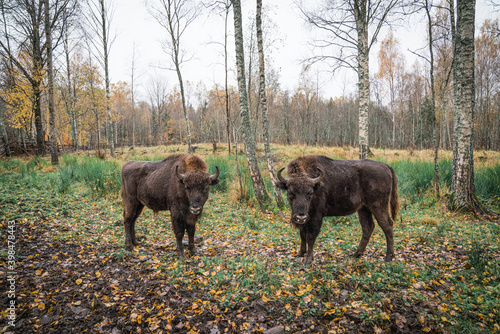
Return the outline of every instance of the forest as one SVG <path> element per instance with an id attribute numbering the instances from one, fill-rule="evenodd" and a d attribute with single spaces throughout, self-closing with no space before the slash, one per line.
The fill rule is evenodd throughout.
<path id="1" fill-rule="evenodd" d="M 51 3 L 54 54 L 53 79 L 55 136 L 60 150 L 69 151 L 114 146 L 148 146 L 187 142 L 186 114 L 190 125 L 190 141 L 198 142 L 234 143 L 237 136 L 241 137 L 238 87 L 235 82 L 217 83 L 211 86 L 185 78 L 182 89 L 178 83 L 169 88 L 160 78 L 149 79 L 146 96 L 138 100 L 132 61 L 129 82 L 110 82 L 105 56 L 111 51 L 111 46 L 103 44 L 109 32 L 101 29 L 101 12 L 108 30 L 109 4 L 103 2 L 102 12 L 98 2 L 73 2 L 65 0 Z M 370 86 L 368 112 L 370 147 L 420 149 L 433 147 L 434 129 L 439 126 L 439 149 L 451 150 L 453 145 L 453 45 L 449 10 L 442 3 L 429 4 L 429 19 L 431 23 L 433 60 L 431 67 L 429 51 L 425 49 L 415 63 L 408 63 L 402 52 L 399 40 L 390 32 L 384 36 L 378 36 L 380 47 L 378 53 L 370 55 L 378 60 L 378 71 L 369 74 Z M 43 152 L 50 138 L 46 41 L 43 26 L 43 2 L 37 2 L 37 6 L 25 8 L 11 1 L 2 3 L 1 76 L 1 112 L 2 144 L 17 154 Z M 305 64 L 300 79 L 293 90 L 281 90 L 279 74 L 268 58 L 265 79 L 270 141 L 276 143 L 339 146 L 358 146 L 358 94 L 327 98 L 320 94 L 315 70 Z M 498 150 L 500 146 L 499 87 L 499 21 L 476 22 L 479 27 L 475 39 L 475 78 L 474 149 Z M 245 69 L 248 103 L 254 137 L 257 142 L 263 142 L 259 86 L 259 74 L 256 41 L 254 36 L 252 41 L 245 44 Z M 234 60 L 228 59 L 225 71 L 234 70 Z M 349 66 L 355 67 L 357 60 L 350 55 Z M 431 95 L 431 68 L 434 88 Z M 226 37 L 225 45 L 232 48 Z M 189 67 L 188 61 L 180 66 Z M 424 11 L 421 7 L 412 11 Z M 181 23 L 188 24 L 187 17 Z"/>
<path id="2" fill-rule="evenodd" d="M 132 56 L 127 71 L 131 80 L 112 82 L 110 72 L 113 43 L 113 12 L 118 0 L 0 0 L 0 197 L 1 265 L 0 324 L 1 333 L 56 333 L 79 332 L 114 333 L 488 333 L 500 331 L 500 226 L 500 20 L 476 20 L 479 5 L 497 14 L 500 7 L 495 1 L 436 0 L 414 1 L 383 0 L 293 1 L 293 6 L 310 31 L 313 54 L 301 63 L 300 78 L 293 89 L 284 89 L 279 70 L 273 60 L 273 24 L 264 1 L 220 0 L 216 1 L 148 0 L 143 4 L 166 38 L 161 47 L 169 64 L 170 83 L 153 76 L 139 87 L 138 59 Z M 283 170 L 294 158 L 321 154 L 336 161 L 370 159 L 392 171 L 392 196 L 398 198 L 399 213 L 389 220 L 394 239 L 393 256 L 386 258 L 387 226 L 369 213 L 368 223 L 375 227 L 363 253 L 357 254 L 366 237 L 366 204 L 352 215 L 324 217 L 312 257 L 303 258 L 304 231 L 294 223 L 291 190 L 285 187 L 292 175 Z M 196 226 L 195 239 L 177 237 L 173 211 L 138 207 L 137 243 L 127 242 L 123 165 L 132 160 L 143 166 L 159 166 L 170 155 L 192 152 L 205 162 L 211 178 L 217 176 Z M 191 82 L 185 71 L 192 64 L 183 49 L 190 44 L 184 33 L 208 13 L 219 15 L 224 39 L 215 42 L 223 49 L 224 83 Z M 318 66 L 328 68 L 333 81 L 341 68 L 356 73 L 356 92 L 330 98 L 322 88 Z M 411 63 L 407 60 L 396 28 L 419 16 L 427 46 L 415 52 Z M 311 197 L 324 187 L 324 172 L 320 167 L 302 183 L 313 182 Z M 178 164 L 169 176 L 183 189 L 188 171 L 179 171 Z M 186 258 L 178 256 L 179 245 L 186 245 Z"/>

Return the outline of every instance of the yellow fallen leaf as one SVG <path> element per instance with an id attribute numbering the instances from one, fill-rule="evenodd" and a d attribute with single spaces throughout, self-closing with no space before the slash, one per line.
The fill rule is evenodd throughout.
<path id="1" fill-rule="evenodd" d="M 45 304 L 43 303 L 39 303 L 41 304 L 37 304 L 39 305 L 37 306 L 39 310 L 44 310 L 45 308 Z"/>
<path id="2" fill-rule="evenodd" d="M 82 278 L 81 280 L 80 278 L 76 280 L 75 283 L 78 285 L 82 283 Z"/>
<path id="3" fill-rule="evenodd" d="M 42 270 L 40 269 L 38 270 L 36 270 L 35 273 L 36 275 L 40 275 L 42 272 Z"/>
<path id="4" fill-rule="evenodd" d="M 95 275 L 97 278 L 101 277 L 101 274 L 98 270 L 95 274 Z"/>

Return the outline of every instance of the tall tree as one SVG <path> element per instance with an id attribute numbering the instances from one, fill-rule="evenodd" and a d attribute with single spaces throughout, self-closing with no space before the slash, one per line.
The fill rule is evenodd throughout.
<path id="1" fill-rule="evenodd" d="M 231 0 L 225 0 L 224 6 L 225 10 L 225 17 L 224 15 L 225 22 L 224 45 L 224 58 L 225 80 L 225 100 L 226 122 L 226 131 L 228 147 L 228 154 L 231 154 L 231 134 L 230 125 L 231 121 L 229 99 L 228 72 L 228 23 L 229 13 L 231 5 Z"/>
<path id="2" fill-rule="evenodd" d="M 6 156 L 11 156 L 10 144 L 9 141 L 5 125 L 3 114 L 3 110 L 4 110 L 3 106 L 0 101 L 0 131 L 1 141 L 5 147 L 5 150 Z"/>
<path id="3" fill-rule="evenodd" d="M 389 19 L 394 7 L 398 4 L 397 0 L 343 0 L 339 1 L 324 1 L 323 6 L 315 11 L 307 11 L 302 3 L 298 3 L 302 13 L 309 24 L 327 34 L 326 38 L 313 43 L 313 47 L 326 51 L 334 46 L 336 54 L 323 53 L 308 59 L 313 62 L 320 61 L 333 61 L 332 67 L 333 71 L 341 67 L 353 68 L 358 73 L 358 94 L 359 126 L 358 139 L 360 159 L 368 157 L 369 148 L 368 127 L 368 117 L 370 92 L 369 79 L 369 55 L 371 48 L 375 42 L 382 27 Z"/>
<path id="4" fill-rule="evenodd" d="M 59 165 L 58 154 L 58 146 L 56 126 L 55 109 L 54 88 L 54 84 L 52 39 L 52 34 L 50 24 L 51 23 L 50 16 L 50 11 L 49 0 L 44 0 L 44 13 L 45 31 L 46 43 L 47 57 L 48 93 L 48 102 L 50 130 L 51 156 L 51 161 L 52 165 Z"/>
<path id="5" fill-rule="evenodd" d="M 241 4 L 240 0 L 233 0 L 235 43 L 237 73 L 240 107 L 240 111 L 242 119 L 243 137 L 247 159 L 255 195 L 260 207 L 264 208 L 270 205 L 270 200 L 266 190 L 264 184 L 259 168 L 255 150 L 255 142 L 252 131 L 250 116 L 248 108 L 248 104 L 245 74 L 245 70 L 244 51 Z"/>
<path id="6" fill-rule="evenodd" d="M 276 185 L 278 181 L 276 175 L 274 167 L 273 158 L 270 146 L 269 121 L 268 122 L 267 106 L 266 85 L 264 49 L 262 30 L 262 0 L 257 0 L 256 19 L 257 40 L 259 57 L 259 77 L 260 75 L 259 90 L 260 100 L 262 115 L 262 123 L 264 144 L 270 177 L 273 184 L 275 199 L 278 207 L 282 207 L 284 205 L 282 197 L 279 189 Z"/>
<path id="7" fill-rule="evenodd" d="M 45 133 L 42 120 L 41 98 L 43 90 L 42 84 L 45 66 L 47 62 L 47 51 L 44 31 L 44 0 L 31 1 L 14 0 L 7 3 L 0 1 L 3 23 L 0 27 L 0 56 L 5 59 L 14 67 L 24 76 L 31 86 L 31 93 L 32 107 L 36 132 L 37 154 L 43 154 L 45 150 Z M 52 15 L 48 26 L 52 33 L 59 35 L 61 24 L 60 24 L 62 13 L 67 9 L 75 8 L 74 0 L 54 0 L 52 7 Z M 52 47 L 58 46 L 56 41 Z M 59 42 L 59 37 L 53 39 Z"/>
<path id="8" fill-rule="evenodd" d="M 111 0 L 87 0 L 87 13 L 85 16 L 87 19 L 86 29 L 92 34 L 90 40 L 94 48 L 93 50 L 95 55 L 102 67 L 104 72 L 106 98 L 107 122 L 107 138 L 109 143 L 110 153 L 111 157 L 115 155 L 115 137 L 114 135 L 115 127 L 111 112 L 110 93 L 109 60 L 109 56 L 111 49 L 112 42 L 110 39 L 110 28 L 112 15 Z"/>
<path id="9" fill-rule="evenodd" d="M 5 14 L 2 35 L 3 39 L 0 42 L 0 55 L 5 59 L 9 59 L 14 66 L 24 75 L 31 85 L 32 95 L 34 120 L 36 132 L 37 154 L 42 155 L 45 151 L 45 134 L 42 121 L 41 97 L 42 91 L 43 66 L 44 62 L 43 57 L 44 46 L 43 41 L 43 15 L 42 1 L 31 3 L 18 0 L 10 2 L 9 8 L 2 1 L 2 9 Z M 21 58 L 28 55 L 28 63 Z M 16 29 L 16 27 L 23 27 L 23 29 Z"/>
<path id="10" fill-rule="evenodd" d="M 392 147 L 396 149 L 396 116 L 397 112 L 396 107 L 396 103 L 397 95 L 401 88 L 400 84 L 404 76 L 404 59 L 399 51 L 399 43 L 392 30 L 387 37 L 382 42 L 378 53 L 379 65 L 379 71 L 375 76 L 382 79 L 387 83 L 389 94 L 389 108 L 392 115 Z"/>
<path id="11" fill-rule="evenodd" d="M 135 141 L 136 125 L 135 94 L 135 90 L 136 68 L 136 61 L 135 54 L 136 48 L 134 43 L 130 71 L 131 69 L 131 97 L 132 119 L 132 147 L 135 151 Z"/>
<path id="12" fill-rule="evenodd" d="M 188 0 L 158 0 L 159 5 L 149 5 L 150 14 L 157 20 L 160 25 L 166 29 L 169 36 L 168 42 L 164 46 L 164 50 L 170 57 L 176 71 L 179 83 L 182 102 L 182 107 L 186 124 L 187 136 L 188 152 L 192 153 L 191 140 L 191 133 L 189 117 L 185 95 L 184 83 L 181 71 L 181 65 L 185 62 L 184 55 L 181 48 L 181 39 L 188 26 L 194 21 L 199 14 L 199 8 L 193 4 Z"/>
<path id="13" fill-rule="evenodd" d="M 474 197 L 475 195 L 474 172 L 473 149 L 473 135 L 474 117 L 475 97 L 474 54 L 475 50 L 474 43 L 475 21 L 475 0 L 457 0 L 456 19 L 453 32 L 454 36 L 454 77 L 455 95 L 454 118 L 454 131 L 453 168 L 452 166 L 453 177 L 452 190 L 454 194 L 453 204 L 454 208 L 477 211 L 477 202 Z"/>

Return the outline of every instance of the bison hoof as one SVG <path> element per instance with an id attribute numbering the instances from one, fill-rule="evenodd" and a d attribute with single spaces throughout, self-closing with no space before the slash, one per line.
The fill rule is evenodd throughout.
<path id="1" fill-rule="evenodd" d="M 393 260 L 393 256 L 391 255 L 386 255 L 384 259 L 386 263 L 387 262 L 391 262 Z"/>
<path id="2" fill-rule="evenodd" d="M 296 254 L 295 257 L 300 258 L 304 257 L 305 256 L 305 252 L 300 252 Z"/>
<path id="3" fill-rule="evenodd" d="M 312 264 L 313 260 L 312 258 L 306 257 L 305 257 L 303 266 L 306 267 L 310 266 Z"/>
<path id="4" fill-rule="evenodd" d="M 360 258 L 364 253 L 365 252 L 356 251 L 353 255 L 354 258 Z"/>

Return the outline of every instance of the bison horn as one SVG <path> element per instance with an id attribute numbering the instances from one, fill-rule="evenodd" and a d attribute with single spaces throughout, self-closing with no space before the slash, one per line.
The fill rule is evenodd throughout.
<path id="1" fill-rule="evenodd" d="M 182 182 L 185 176 L 184 174 L 180 173 L 179 173 L 178 169 L 178 165 L 176 165 L 175 172 L 178 179 Z"/>
<path id="2" fill-rule="evenodd" d="M 218 166 L 214 167 L 216 168 L 216 173 L 211 175 L 210 177 L 210 181 L 212 181 L 216 180 L 219 176 L 220 173 L 219 170 Z"/>
<path id="3" fill-rule="evenodd" d="M 324 177 L 324 173 L 322 169 L 318 167 L 317 166 L 317 170 L 318 170 L 320 175 L 318 177 L 311 179 L 314 183 L 315 184 L 317 184 L 322 181 Z"/>
<path id="4" fill-rule="evenodd" d="M 278 180 L 283 183 L 287 185 L 288 179 L 283 177 L 281 174 L 282 172 L 285 168 L 286 167 L 283 167 L 278 171 L 277 176 Z"/>

